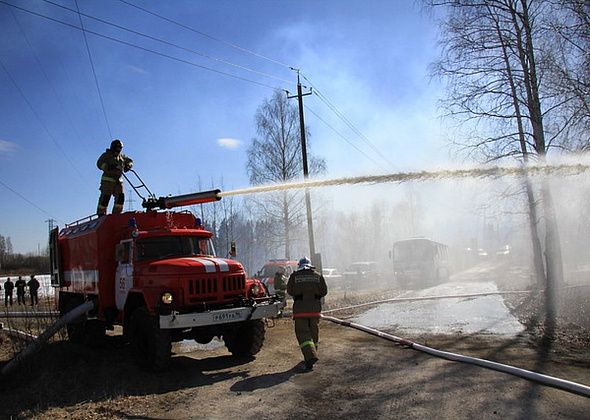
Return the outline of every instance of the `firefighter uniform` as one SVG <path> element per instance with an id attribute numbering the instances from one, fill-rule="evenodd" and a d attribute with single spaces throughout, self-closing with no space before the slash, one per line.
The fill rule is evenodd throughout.
<path id="1" fill-rule="evenodd" d="M 284 301 L 285 301 L 286 295 L 285 296 L 286 290 L 286 286 L 285 277 L 282 271 L 277 271 L 275 274 L 274 279 L 274 283 L 275 293 Z"/>
<path id="2" fill-rule="evenodd" d="M 97 167 L 103 171 L 101 179 L 100 189 L 101 193 L 99 199 L 97 209 L 97 214 L 102 215 L 106 214 L 109 201 L 111 196 L 115 198 L 112 213 L 117 214 L 122 212 L 125 198 L 124 195 L 122 178 L 123 172 L 126 172 L 132 168 L 133 161 L 121 152 L 123 146 L 121 140 L 114 140 L 111 145 L 99 158 L 97 162 Z"/>
<path id="3" fill-rule="evenodd" d="M 321 310 L 321 298 L 327 294 L 327 286 L 324 277 L 313 269 L 309 260 L 302 259 L 299 265 L 299 269 L 290 275 L 287 286 L 287 292 L 294 298 L 293 311 L 293 315 L 295 327 L 295 334 L 304 358 L 306 368 L 311 369 L 313 365 L 318 359 L 317 348 L 319 337 L 319 321 Z"/>

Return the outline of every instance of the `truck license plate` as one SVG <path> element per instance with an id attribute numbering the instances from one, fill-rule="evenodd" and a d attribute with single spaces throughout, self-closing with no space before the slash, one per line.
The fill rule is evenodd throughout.
<path id="1" fill-rule="evenodd" d="M 227 312 L 219 314 L 214 314 L 213 317 L 213 321 L 218 322 L 226 321 L 241 320 L 242 318 L 242 314 L 239 310 L 235 312 Z"/>

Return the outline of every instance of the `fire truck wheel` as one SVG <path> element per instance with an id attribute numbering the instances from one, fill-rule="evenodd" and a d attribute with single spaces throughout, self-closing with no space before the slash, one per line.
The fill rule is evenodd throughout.
<path id="1" fill-rule="evenodd" d="M 135 310 L 131 316 L 130 324 L 131 328 L 131 342 L 132 348 L 135 358 L 139 365 L 150 370 L 159 371 L 166 369 L 169 364 L 171 356 L 171 341 L 169 333 L 159 328 L 154 317 L 151 316 L 146 307 L 140 307 Z"/>
<path id="2" fill-rule="evenodd" d="M 75 343 L 82 344 L 85 342 L 86 332 L 86 317 L 84 316 L 74 322 L 68 323 L 66 326 L 69 341 Z M 65 309 L 59 314 L 62 316 L 78 306 L 78 305 L 84 303 L 73 299 L 66 303 Z"/>
<path id="3" fill-rule="evenodd" d="M 231 331 L 226 332 L 223 336 L 224 342 L 229 351 L 235 356 L 241 357 L 252 356 L 256 354 L 261 350 L 265 337 L 265 325 L 263 320 L 253 320 L 244 323 Z"/>
<path id="4" fill-rule="evenodd" d="M 87 320 L 85 327 L 85 343 L 91 346 L 95 346 L 101 344 L 105 337 L 106 330 L 106 326 L 104 322 L 99 320 Z"/>
<path id="5" fill-rule="evenodd" d="M 85 336 L 85 322 L 78 322 L 76 323 L 71 323 L 67 324 L 66 329 L 68 334 L 68 338 L 71 342 L 80 344 L 84 342 Z"/>

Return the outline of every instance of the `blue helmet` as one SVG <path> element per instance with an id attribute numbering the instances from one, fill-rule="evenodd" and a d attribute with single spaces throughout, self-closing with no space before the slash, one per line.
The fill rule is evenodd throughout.
<path id="1" fill-rule="evenodd" d="M 314 268 L 313 267 L 310 260 L 306 257 L 304 257 L 300 259 L 298 263 L 298 270 L 310 269 Z"/>

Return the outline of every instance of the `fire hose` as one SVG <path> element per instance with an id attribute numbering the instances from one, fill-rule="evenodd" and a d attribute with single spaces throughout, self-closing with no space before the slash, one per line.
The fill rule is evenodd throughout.
<path id="1" fill-rule="evenodd" d="M 12 359 L 2 368 L 1 373 L 3 375 L 7 375 L 27 358 L 40 349 L 42 345 L 67 324 L 77 319 L 87 312 L 93 310 L 96 304 L 95 301 L 88 301 L 67 312 L 64 316 L 60 318 L 53 324 L 37 337 L 25 348 Z"/>
<path id="2" fill-rule="evenodd" d="M 471 364 L 509 374 L 569 392 L 587 397 L 590 397 L 590 387 L 582 384 L 542 374 L 524 369 L 500 363 L 473 357 L 439 350 L 432 348 L 359 324 L 330 316 L 322 315 L 322 319 L 328 320 L 337 324 L 356 329 L 410 348 L 419 351 L 438 357 L 453 361 Z"/>

